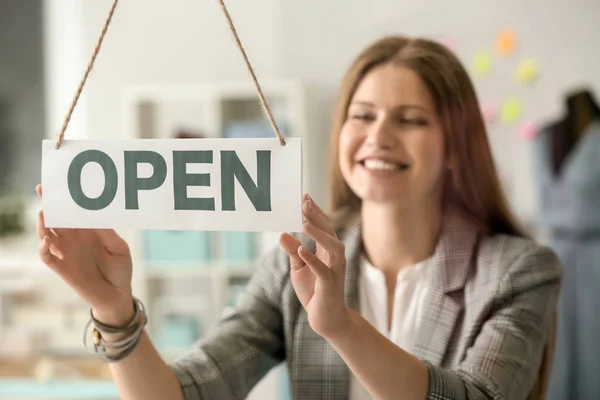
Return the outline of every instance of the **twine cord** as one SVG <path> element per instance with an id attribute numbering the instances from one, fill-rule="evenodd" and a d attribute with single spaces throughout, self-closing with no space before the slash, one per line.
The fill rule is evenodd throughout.
<path id="1" fill-rule="evenodd" d="M 69 123 L 73 113 L 90 73 L 93 68 L 95 61 L 99 53 L 105 36 L 113 16 L 119 0 L 114 0 L 108 16 L 103 27 L 101 34 L 97 42 L 95 49 L 89 62 L 83 78 L 80 83 L 78 89 L 72 102 L 56 142 L 56 149 L 59 149 L 62 142 Z"/>
<path id="2" fill-rule="evenodd" d="M 119 0 L 114 0 L 108 16 L 106 19 L 102 30 L 93 53 L 87 67 L 84 75 L 77 90 L 56 140 L 56 149 L 60 148 L 73 113 L 99 53 L 106 34 L 110 25 Z M 223 0 L 219 0 L 223 12 L 227 20 L 230 29 L 234 37 L 236 45 L 242 55 L 258 94 L 262 107 L 265 112 L 274 131 L 282 146 L 285 146 L 286 142 L 273 116 L 255 73 L 244 48 L 240 40 L 230 15 Z"/>
<path id="3" fill-rule="evenodd" d="M 222 10 L 227 20 L 230 29 L 234 37 L 236 44 L 242 55 L 256 88 L 263 108 L 267 115 L 273 129 L 282 146 L 285 146 L 286 142 L 273 116 L 267 101 L 266 100 L 258 80 L 244 48 L 240 40 L 230 15 L 223 0 L 219 0 Z"/>

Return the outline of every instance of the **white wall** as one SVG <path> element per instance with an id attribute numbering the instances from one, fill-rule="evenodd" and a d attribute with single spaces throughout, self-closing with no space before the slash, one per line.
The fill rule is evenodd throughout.
<path id="1" fill-rule="evenodd" d="M 541 64 L 542 74 L 537 85 L 524 91 L 508 80 L 512 69 L 507 63 L 496 64 L 498 75 L 493 79 L 476 84 L 483 101 L 497 101 L 514 92 L 522 97 L 527 117 L 539 122 L 556 117 L 562 110 L 562 94 L 573 85 L 588 84 L 600 94 L 600 55 L 595 41 L 600 35 L 600 2 L 593 0 L 521 0 L 489 1 L 463 0 L 459 2 L 440 0 L 415 1 L 399 0 L 301 0 L 229 0 L 227 4 L 259 78 L 298 78 L 309 84 L 309 129 L 326 144 L 332 100 L 342 73 L 356 53 L 368 43 L 383 34 L 398 33 L 436 37 L 449 36 L 456 42 L 458 54 L 467 64 L 479 48 L 491 48 L 496 31 L 507 26 L 514 28 L 519 35 L 520 54 L 535 56 Z M 85 136 L 97 138 L 114 138 L 122 135 L 120 95 L 127 84 L 176 83 L 249 78 L 216 1 L 192 0 L 153 1 L 130 0 L 121 2 L 86 91 L 85 118 Z M 500 169 L 513 185 L 513 202 L 520 216 L 528 217 L 536 210 L 536 194 L 531 182 L 534 178 L 527 144 L 514 138 L 514 129 L 497 126 L 490 129 L 490 136 Z M 84 54 L 87 59 L 113 0 L 86 1 L 83 6 Z M 326 147 L 317 144 L 312 150 L 320 161 L 311 167 L 314 174 L 325 168 Z M 325 202 L 324 181 L 316 195 L 317 201 Z"/>
<path id="2" fill-rule="evenodd" d="M 130 0 L 120 2 L 90 82 L 87 120 L 86 124 L 88 135 L 95 137 L 119 137 L 121 124 L 120 94 L 126 85 L 156 83 L 186 83 L 250 79 L 240 54 L 234 44 L 218 2 L 214 1 L 179 0 L 163 1 Z M 251 2 L 230 1 L 229 9 L 243 43 L 258 76 L 269 77 L 279 74 L 279 32 L 276 31 L 274 21 L 279 14 L 276 0 L 256 0 Z M 96 0 L 87 4 L 84 11 L 86 44 L 91 51 L 113 0 Z"/>
<path id="3" fill-rule="evenodd" d="M 85 5 L 81 0 L 44 0 L 44 41 L 46 105 L 46 138 L 54 138 L 59 133 L 68 110 L 82 77 L 87 64 L 83 50 L 84 38 L 82 37 L 84 20 L 83 10 Z M 85 122 L 87 91 L 84 91 L 73 114 L 66 134 L 68 138 L 81 138 L 86 137 Z"/>

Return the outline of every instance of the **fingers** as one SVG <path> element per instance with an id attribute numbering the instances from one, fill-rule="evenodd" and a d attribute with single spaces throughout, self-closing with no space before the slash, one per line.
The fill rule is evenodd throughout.
<path id="1" fill-rule="evenodd" d="M 41 209 L 38 213 L 37 225 L 36 230 L 38 236 L 40 240 L 43 240 L 45 236 L 50 236 L 51 234 L 50 230 L 47 228 L 45 226 L 43 211 Z"/>
<path id="2" fill-rule="evenodd" d="M 45 263 L 49 267 L 55 271 L 58 267 L 59 258 L 51 252 L 50 248 L 51 246 L 51 241 L 48 235 L 43 237 L 38 250 L 41 261 Z"/>
<path id="3" fill-rule="evenodd" d="M 38 211 L 38 218 L 36 230 L 38 236 L 40 240 L 47 236 L 49 236 L 52 240 L 59 237 L 68 241 L 71 236 L 70 235 L 75 231 L 72 229 L 51 229 L 46 227 L 44 217 L 43 210 Z"/>
<path id="4" fill-rule="evenodd" d="M 329 254 L 331 263 L 333 264 L 343 258 L 345 249 L 343 244 L 340 240 L 319 228 L 317 225 L 308 220 L 305 221 L 303 231 L 308 236 L 325 249 Z"/>
<path id="5" fill-rule="evenodd" d="M 114 255 L 127 255 L 129 252 L 129 248 L 126 242 L 117 234 L 115 230 L 111 229 L 99 229 L 95 231 L 102 242 L 107 252 Z"/>
<path id="6" fill-rule="evenodd" d="M 39 239 L 42 240 L 47 236 L 54 236 L 54 232 L 53 232 L 45 226 L 45 222 L 44 217 L 43 210 L 38 211 L 38 215 L 36 231 Z M 36 191 L 41 200 L 42 197 L 42 187 L 39 183 L 36 187 Z"/>
<path id="7" fill-rule="evenodd" d="M 297 253 L 304 262 L 317 277 L 318 278 L 328 281 L 332 278 L 331 271 L 317 256 L 307 249 L 302 246 L 298 248 Z"/>
<path id="8" fill-rule="evenodd" d="M 40 257 L 46 264 L 46 261 L 51 262 L 55 262 L 64 258 L 64 254 L 60 244 L 61 240 L 52 230 L 45 227 L 43 211 L 38 211 L 37 234 L 41 241 L 40 246 Z M 48 254 L 45 254 L 46 250 Z"/>
<path id="9" fill-rule="evenodd" d="M 334 267 L 337 262 L 343 260 L 345 255 L 345 249 L 343 243 L 338 239 L 334 229 L 328 218 L 320 208 L 307 195 L 307 199 L 303 204 L 302 208 L 306 219 L 304 223 L 303 232 L 326 250 L 330 254 L 330 259 L 326 261 L 330 267 Z"/>
<path id="10" fill-rule="evenodd" d="M 280 244 L 290 257 L 291 269 L 298 269 L 304 266 L 304 262 L 298 254 L 298 249 L 301 245 L 301 242 L 295 237 L 287 233 L 283 233 L 280 237 Z"/>
<path id="11" fill-rule="evenodd" d="M 327 216 L 323 211 L 319 209 L 315 202 L 309 198 L 302 204 L 302 210 L 305 218 L 313 223 L 322 230 L 334 237 L 336 237 L 335 231 Z"/>
<path id="12" fill-rule="evenodd" d="M 314 206 L 315 210 L 319 213 L 326 219 L 328 219 L 327 213 L 324 212 L 316 203 L 307 193 L 304 198 L 305 201 L 309 200 Z"/>

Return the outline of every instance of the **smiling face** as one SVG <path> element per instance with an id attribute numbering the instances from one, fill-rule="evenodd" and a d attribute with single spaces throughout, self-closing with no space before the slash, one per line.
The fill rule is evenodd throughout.
<path id="1" fill-rule="evenodd" d="M 430 202 L 423 210 L 428 216 L 434 206 L 457 213 L 483 233 L 504 233 L 522 236 L 523 232 L 516 222 L 502 189 L 475 89 L 467 71 L 456 56 L 443 45 L 424 38 L 412 38 L 396 35 L 384 37 L 370 44 L 357 55 L 344 75 L 334 110 L 330 140 L 330 205 L 332 213 L 348 211 L 355 215 L 363 212 L 365 203 L 413 209 L 425 202 Z"/>
<path id="2" fill-rule="evenodd" d="M 339 135 L 339 166 L 343 177 L 350 189 L 364 202 L 388 203 L 404 207 L 441 200 L 442 179 L 445 168 L 444 136 L 432 97 L 420 77 L 410 69 L 387 63 L 373 69 L 363 78 L 351 99 L 347 112 L 347 118 Z"/>

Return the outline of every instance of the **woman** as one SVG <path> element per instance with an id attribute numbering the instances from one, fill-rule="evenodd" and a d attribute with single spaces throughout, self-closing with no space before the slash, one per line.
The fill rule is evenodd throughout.
<path id="1" fill-rule="evenodd" d="M 344 79 L 335 115 L 332 139 L 332 213 L 330 217 L 307 195 L 302 206 L 305 221 L 303 236 L 282 235 L 278 247 L 267 255 L 235 310 L 212 334 L 171 365 L 164 363 L 145 333 L 139 343 L 120 345 L 123 353 L 108 361 L 122 399 L 242 399 L 271 367 L 285 360 L 288 365 L 294 399 L 526 399 L 533 391 L 547 343 L 560 285 L 560 267 L 554 254 L 525 237 L 514 221 L 500 187 L 474 89 L 458 60 L 444 47 L 428 40 L 387 37 L 372 44 L 357 57 Z M 64 279 L 91 305 L 101 337 L 108 342 L 132 337 L 145 320 L 139 304 L 132 299 L 130 254 L 126 243 L 112 231 L 48 230 L 39 214 L 40 258 Z"/>

